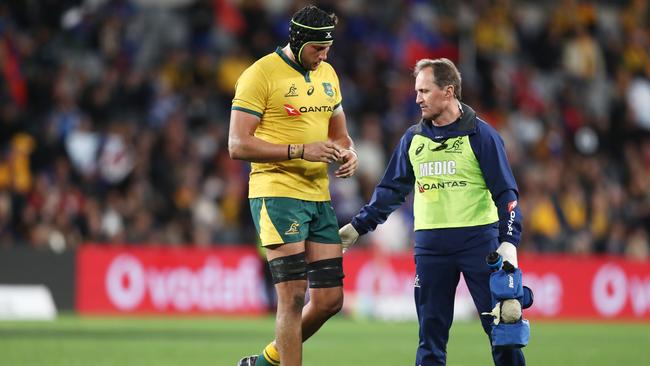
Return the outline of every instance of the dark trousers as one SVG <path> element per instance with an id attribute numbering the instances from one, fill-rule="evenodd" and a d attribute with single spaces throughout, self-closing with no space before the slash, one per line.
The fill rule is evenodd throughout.
<path id="1" fill-rule="evenodd" d="M 446 347 L 449 336 L 449 330 L 452 324 L 455 292 L 462 272 L 478 312 L 490 312 L 492 308 L 489 281 L 490 271 L 486 263 L 485 258 L 489 252 L 496 250 L 499 241 L 495 240 L 460 252 L 446 255 L 415 255 L 416 267 L 415 301 L 419 324 L 419 345 L 416 356 L 415 366 L 446 365 Z M 492 347 L 493 360 L 496 366 L 513 366 L 526 365 L 522 349 L 505 349 L 501 347 L 496 348 Z M 481 316 L 481 321 L 485 332 L 490 336 L 492 317 Z"/>

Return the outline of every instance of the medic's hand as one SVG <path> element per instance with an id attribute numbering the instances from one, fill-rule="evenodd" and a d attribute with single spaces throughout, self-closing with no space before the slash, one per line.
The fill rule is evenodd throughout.
<path id="1" fill-rule="evenodd" d="M 514 299 L 504 300 L 501 305 L 500 314 L 501 320 L 505 323 L 513 323 L 518 321 L 522 315 L 522 308 L 520 302 Z M 515 246 L 508 242 L 502 242 L 496 251 L 502 256 L 504 262 L 507 261 L 516 268 L 518 267 L 517 250 Z"/>
<path id="2" fill-rule="evenodd" d="M 339 235 L 341 239 L 343 252 L 344 254 L 348 249 L 348 248 L 354 244 L 358 239 L 359 235 L 356 229 L 349 222 L 339 230 Z"/>
<path id="3" fill-rule="evenodd" d="M 518 267 L 517 252 L 516 247 L 512 244 L 508 242 L 502 242 L 496 251 L 502 256 L 504 262 L 506 261 L 510 262 L 516 269 Z"/>

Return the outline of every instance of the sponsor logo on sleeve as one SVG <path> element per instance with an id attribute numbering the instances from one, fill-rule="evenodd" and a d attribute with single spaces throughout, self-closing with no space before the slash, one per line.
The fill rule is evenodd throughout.
<path id="1" fill-rule="evenodd" d="M 513 235 L 514 228 L 513 227 L 514 221 L 516 216 L 516 212 L 514 210 L 517 205 L 517 200 L 508 203 L 507 208 L 509 214 L 509 218 L 507 222 L 507 235 Z"/>
<path id="2" fill-rule="evenodd" d="M 518 201 L 516 200 L 508 203 L 507 208 L 507 209 L 509 213 L 513 211 L 517 205 L 518 203 Z"/>

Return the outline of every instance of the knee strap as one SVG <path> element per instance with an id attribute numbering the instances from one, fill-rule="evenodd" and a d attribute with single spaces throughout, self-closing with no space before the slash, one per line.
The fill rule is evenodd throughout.
<path id="1" fill-rule="evenodd" d="M 305 280 L 307 277 L 307 266 L 305 253 L 303 251 L 302 253 L 273 259 L 268 262 L 271 274 L 272 274 L 273 282 L 275 284 L 282 282 L 297 280 Z"/>
<path id="2" fill-rule="evenodd" d="M 344 277 L 342 265 L 342 257 L 334 258 L 322 260 L 307 264 L 309 283 L 309 288 L 326 288 L 339 287 L 343 285 L 343 279 Z"/>

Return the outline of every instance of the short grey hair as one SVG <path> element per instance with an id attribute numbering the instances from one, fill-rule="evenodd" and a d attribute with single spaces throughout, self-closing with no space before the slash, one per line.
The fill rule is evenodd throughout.
<path id="1" fill-rule="evenodd" d="M 462 79 L 459 71 L 453 62 L 446 58 L 439 58 L 437 59 L 421 59 L 415 64 L 413 75 L 416 76 L 425 68 L 430 67 L 433 72 L 434 82 L 438 87 L 443 88 L 449 85 L 454 86 L 454 94 L 457 99 L 460 100 L 462 95 L 462 90 L 461 85 Z"/>

